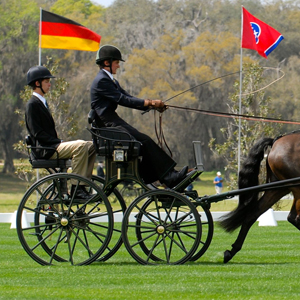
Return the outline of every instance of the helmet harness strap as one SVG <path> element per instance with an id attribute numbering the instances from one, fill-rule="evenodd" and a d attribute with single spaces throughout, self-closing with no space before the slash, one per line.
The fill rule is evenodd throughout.
<path id="1" fill-rule="evenodd" d="M 38 89 L 39 87 L 43 94 L 46 94 L 42 87 L 42 80 L 44 79 L 42 79 L 36 80 L 39 82 L 40 86 L 37 86 Z"/>

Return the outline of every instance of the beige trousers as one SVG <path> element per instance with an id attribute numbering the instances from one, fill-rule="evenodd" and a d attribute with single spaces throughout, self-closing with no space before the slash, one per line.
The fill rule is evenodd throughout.
<path id="1" fill-rule="evenodd" d="M 63 142 L 56 149 L 59 155 L 59 159 L 72 159 L 72 173 L 80 175 L 89 179 L 91 179 L 96 155 L 95 149 L 92 141 L 76 140 L 77 141 Z M 58 158 L 56 153 L 49 159 L 54 159 Z"/>

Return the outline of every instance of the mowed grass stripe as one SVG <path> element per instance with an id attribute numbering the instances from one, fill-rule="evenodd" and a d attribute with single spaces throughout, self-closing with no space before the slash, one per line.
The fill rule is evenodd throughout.
<path id="1" fill-rule="evenodd" d="M 9 229 L 10 224 L 0 224 L 1 237 L 0 242 L 0 299 L 248 299 L 290 299 L 298 295 L 298 275 L 300 267 L 299 259 L 300 255 L 300 236 L 298 231 L 286 221 L 280 221 L 277 227 L 259 227 L 257 222 L 252 228 L 242 250 L 226 265 L 222 264 L 224 250 L 229 249 L 236 237 L 237 233 L 229 234 L 225 232 L 216 224 L 214 236 L 211 245 L 203 257 L 197 261 L 178 266 L 141 266 L 131 258 L 123 246 L 114 257 L 104 263 L 95 263 L 88 266 L 74 267 L 69 265 L 45 267 L 39 265 L 27 255 L 20 244 L 15 230 Z"/>

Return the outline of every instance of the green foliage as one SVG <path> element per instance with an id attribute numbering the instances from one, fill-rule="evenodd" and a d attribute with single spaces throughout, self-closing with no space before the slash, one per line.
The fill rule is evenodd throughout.
<path id="1" fill-rule="evenodd" d="M 16 154 L 12 149 L 12 145 L 22 138 L 23 133 L 14 112 L 24 110 L 24 104 L 19 95 L 20 90 L 24 88 L 27 69 L 38 63 L 38 35 L 39 7 L 71 19 L 102 35 L 101 45 L 108 43 L 118 46 L 121 50 L 126 62 L 121 64 L 118 76 L 121 85 L 133 96 L 166 99 L 194 86 L 225 74 L 239 70 L 240 25 L 241 1 L 195 0 L 115 0 L 111 7 L 105 8 L 88 0 L 61 0 L 53 1 L 31 0 L 3 0 L 0 4 L 1 21 L 0 28 L 0 72 L 1 76 L 0 89 L 0 102 L 2 109 L 0 113 L 0 147 L 6 166 L 3 170 L 8 170 Z M 252 62 L 256 60 L 262 66 L 277 66 L 286 73 L 285 78 L 266 90 L 266 97 L 272 97 L 271 107 L 285 119 L 299 119 L 299 94 L 297 81 L 299 76 L 297 69 L 299 62 L 299 23 L 298 0 L 282 1 L 245 0 L 243 4 L 250 12 L 282 33 L 285 38 L 267 60 L 258 56 L 255 51 L 244 49 L 244 62 Z M 206 171 L 224 167 L 223 157 L 214 155 L 207 145 L 210 139 L 215 138 L 218 143 L 226 141 L 219 129 L 226 127 L 226 119 L 170 109 L 164 113 L 164 126 L 166 137 L 179 164 L 193 163 L 191 140 L 202 140 Z M 90 108 L 90 85 L 98 70 L 95 64 L 95 52 L 42 49 L 42 63 L 46 63 L 46 56 L 50 56 L 60 64 L 59 76 L 67 80 L 71 87 L 59 98 L 69 106 L 70 114 L 76 113 L 78 123 L 77 138 L 91 139 L 85 128 L 87 125 L 86 116 Z M 229 76 L 203 85 L 172 99 L 169 104 L 214 111 L 228 111 L 226 100 L 233 91 L 233 82 L 236 76 Z M 141 116 L 139 112 L 121 108 L 117 111 L 130 123 L 149 135 L 154 136 L 152 114 Z M 295 130 L 295 125 L 284 125 L 284 130 Z"/>
<path id="2" fill-rule="evenodd" d="M 51 8 L 52 12 L 57 14 L 68 18 L 88 27 L 90 29 L 94 30 L 96 26 L 96 22 L 100 25 L 105 25 L 101 20 L 99 23 L 99 18 L 105 10 L 102 6 L 93 4 L 93 2 L 89 0 L 57 0 Z"/>
<path id="3" fill-rule="evenodd" d="M 264 69 L 257 64 L 245 64 L 243 73 L 242 92 L 241 102 L 242 110 L 242 115 L 251 116 L 262 117 L 262 118 L 270 116 L 273 118 L 280 118 L 274 114 L 274 109 L 270 107 L 271 97 L 265 97 L 265 92 L 261 89 L 263 85 L 264 81 L 263 75 Z M 239 141 L 239 118 L 234 118 L 234 120 L 228 123 L 228 127 L 221 128 L 221 132 L 224 134 L 225 142 L 221 144 L 216 143 L 216 139 L 211 139 L 209 146 L 219 155 L 221 155 L 227 163 L 225 169 L 232 179 L 229 182 L 229 188 L 233 189 L 237 187 L 238 151 L 237 152 Z M 241 119 L 240 135 L 241 162 L 246 157 L 250 149 L 258 138 L 267 136 L 272 137 L 277 136 L 282 124 L 276 123 L 270 123 L 258 120 L 252 121 Z M 228 105 L 232 114 L 239 114 L 239 104 L 240 100 L 239 89 L 239 83 L 238 80 L 235 84 L 235 92 L 232 96 Z"/>

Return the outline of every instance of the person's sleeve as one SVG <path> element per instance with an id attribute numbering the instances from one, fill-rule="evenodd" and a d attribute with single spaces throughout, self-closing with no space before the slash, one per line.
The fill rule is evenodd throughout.
<path id="1" fill-rule="evenodd" d="M 96 89 L 96 93 L 100 95 L 106 99 L 107 100 L 115 102 L 119 105 L 140 110 L 146 110 L 149 108 L 144 106 L 144 99 L 142 99 L 135 97 L 131 95 L 122 88 L 118 89 L 113 82 L 113 81 L 108 78 L 102 78 L 98 83 Z"/>

